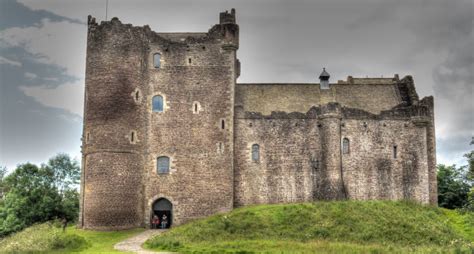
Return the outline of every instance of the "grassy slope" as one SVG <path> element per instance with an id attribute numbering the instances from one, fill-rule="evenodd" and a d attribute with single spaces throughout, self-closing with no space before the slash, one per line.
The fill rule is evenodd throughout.
<path id="1" fill-rule="evenodd" d="M 45 223 L 30 227 L 22 231 L 12 235 L 4 239 L 0 240 L 0 253 L 68 253 L 72 252 L 77 253 L 121 253 L 113 249 L 113 245 L 144 230 L 138 229 L 119 231 L 102 232 L 77 229 L 73 226 L 68 227 L 65 233 L 59 228 L 53 226 L 49 223 Z"/>
<path id="2" fill-rule="evenodd" d="M 134 235 L 140 232 L 144 231 L 144 229 L 140 228 L 128 230 L 116 231 L 98 231 L 86 230 L 78 229 L 74 227 L 68 227 L 67 234 L 73 235 L 77 235 L 83 237 L 87 242 L 87 247 L 78 252 L 73 253 L 123 253 L 114 250 L 113 246 L 117 243 Z"/>
<path id="3" fill-rule="evenodd" d="M 456 212 L 432 207 L 427 207 L 405 202 L 377 201 L 362 202 L 358 201 L 342 201 L 340 202 L 319 202 L 315 203 L 253 206 L 237 209 L 227 214 L 223 214 L 192 222 L 174 229 L 147 242 L 146 247 L 158 250 L 167 250 L 185 252 L 209 252 L 222 253 L 226 251 L 242 253 L 261 252 L 312 252 L 317 251 L 323 253 L 378 253 L 395 252 L 441 253 L 459 251 L 471 253 L 474 240 L 474 213 L 462 215 Z"/>

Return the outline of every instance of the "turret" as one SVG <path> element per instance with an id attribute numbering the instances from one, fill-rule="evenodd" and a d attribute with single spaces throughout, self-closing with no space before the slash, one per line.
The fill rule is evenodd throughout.
<path id="1" fill-rule="evenodd" d="M 323 89 L 328 89 L 330 88 L 329 81 L 330 76 L 328 72 L 327 73 L 324 67 L 323 70 L 319 77 L 320 81 L 320 88 Z"/>
<path id="2" fill-rule="evenodd" d="M 221 28 L 221 31 L 224 35 L 224 43 L 225 43 L 223 47 L 224 49 L 228 49 L 237 50 L 239 46 L 239 27 L 236 23 L 236 14 L 235 9 L 232 9 L 230 13 L 228 11 L 222 12 L 220 14 L 219 24 Z"/>

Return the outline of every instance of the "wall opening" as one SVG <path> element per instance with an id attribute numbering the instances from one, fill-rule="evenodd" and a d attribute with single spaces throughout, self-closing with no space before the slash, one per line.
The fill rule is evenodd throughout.
<path id="1" fill-rule="evenodd" d="M 164 108 L 163 97 L 159 95 L 157 95 L 152 98 L 152 111 L 155 112 L 162 112 L 165 110 L 163 110 Z"/>
<path id="2" fill-rule="evenodd" d="M 152 229 L 163 229 L 170 228 L 172 224 L 172 215 L 173 217 L 172 208 L 172 204 L 168 199 L 164 198 L 160 198 L 154 202 L 152 206 L 152 213 L 151 220 L 150 224 Z"/>
<path id="3" fill-rule="evenodd" d="M 192 59 L 190 58 L 188 58 L 188 63 L 191 64 L 192 63 Z"/>
<path id="4" fill-rule="evenodd" d="M 221 119 L 221 129 L 223 129 L 224 131 L 225 127 L 225 120 L 223 119 Z"/>
<path id="5" fill-rule="evenodd" d="M 135 94 L 135 100 L 138 101 L 139 101 L 140 95 L 139 91 L 136 91 Z"/>
<path id="6" fill-rule="evenodd" d="M 257 144 L 253 144 L 252 147 L 251 155 L 253 163 L 254 162 L 259 162 L 260 155 L 259 150 L 259 145 Z"/>
<path id="7" fill-rule="evenodd" d="M 394 146 L 393 147 L 393 158 L 396 159 L 397 159 L 397 151 L 398 153 L 397 149 L 398 150 L 396 145 Z"/>
<path id="8" fill-rule="evenodd" d="M 130 143 L 134 144 L 136 141 L 136 132 L 135 131 L 131 131 L 130 136 Z"/>
<path id="9" fill-rule="evenodd" d="M 161 54 L 157 53 L 156 52 L 153 56 L 154 67 L 156 68 L 160 68 L 161 66 Z"/>
<path id="10" fill-rule="evenodd" d="M 349 154 L 350 152 L 350 142 L 348 138 L 344 138 L 343 141 L 343 147 L 342 145 L 343 154 Z"/>
<path id="11" fill-rule="evenodd" d="M 218 142 L 217 147 L 218 153 L 221 154 L 224 152 L 224 146 L 222 142 Z"/>
<path id="12" fill-rule="evenodd" d="M 170 161 L 169 157 L 165 156 L 162 156 L 157 158 L 157 173 L 160 174 L 168 174 L 170 169 Z"/>
<path id="13" fill-rule="evenodd" d="M 200 112 L 201 108 L 201 107 L 200 103 L 195 101 L 194 103 L 193 101 L 193 106 L 192 111 L 193 109 L 193 114 L 198 114 Z"/>

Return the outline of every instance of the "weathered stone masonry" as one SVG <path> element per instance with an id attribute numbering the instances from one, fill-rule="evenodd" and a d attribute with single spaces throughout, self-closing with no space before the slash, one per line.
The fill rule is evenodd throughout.
<path id="1" fill-rule="evenodd" d="M 295 84 L 237 84 L 236 80 L 240 74 L 240 64 L 236 55 L 239 44 L 239 29 L 234 10 L 220 14 L 220 21 L 206 33 L 155 33 L 148 26 L 138 27 L 122 23 L 116 18 L 99 24 L 89 16 L 88 31 L 82 173 L 80 226 L 93 229 L 120 229 L 149 225 L 156 201 L 165 199 L 172 204 L 172 225 L 250 204 L 300 202 L 324 199 L 411 199 L 426 204 L 436 204 L 435 146 L 433 98 L 429 97 L 419 100 L 412 78 L 351 78 L 330 84 L 328 90 L 317 83 Z M 166 173 L 157 173 L 157 157 L 169 157 Z M 152 104 L 153 96 L 160 96 L 163 102 L 162 109 L 155 113 Z M 156 68 L 154 54 L 159 54 L 161 60 Z"/>

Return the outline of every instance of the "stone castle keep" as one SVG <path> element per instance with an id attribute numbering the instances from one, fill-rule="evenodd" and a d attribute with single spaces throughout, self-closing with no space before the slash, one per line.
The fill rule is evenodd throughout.
<path id="1" fill-rule="evenodd" d="M 320 83 L 236 83 L 241 71 L 237 55 L 239 44 L 239 31 L 234 10 L 220 13 L 220 21 L 205 33 L 156 33 L 147 26 L 139 27 L 121 23 L 117 18 L 99 24 L 89 16 L 88 27 L 84 125 L 83 134 L 80 226 L 91 229 L 120 229 L 150 225 L 150 216 L 166 214 L 173 225 L 246 205 L 344 199 L 368 200 L 373 199 L 410 199 L 426 204 L 437 204 L 437 194 L 433 97 L 419 99 L 411 76 L 387 78 L 357 78 L 349 76 L 347 80 L 330 83 L 330 75 L 324 70 L 320 76 Z"/>

